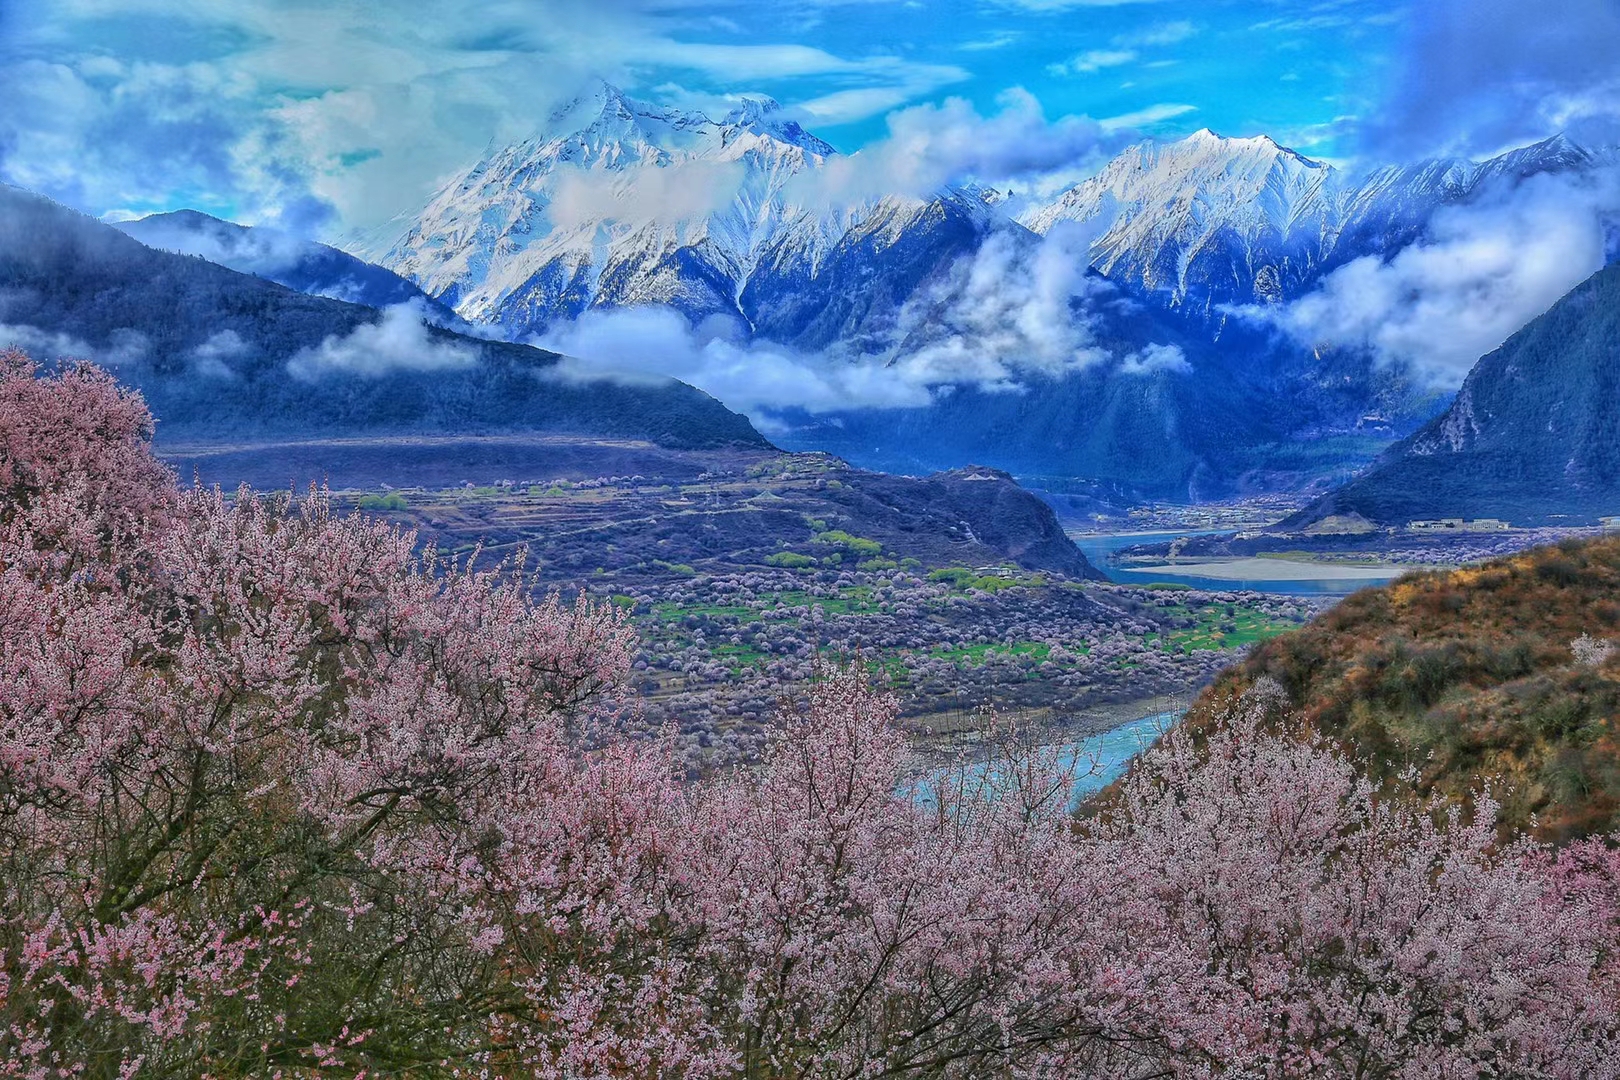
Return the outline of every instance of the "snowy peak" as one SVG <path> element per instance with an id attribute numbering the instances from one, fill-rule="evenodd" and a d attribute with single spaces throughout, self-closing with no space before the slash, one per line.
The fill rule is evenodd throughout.
<path id="1" fill-rule="evenodd" d="M 586 167 L 598 165 L 616 169 L 643 162 L 662 166 L 684 157 L 719 155 L 746 135 L 761 138 L 823 157 L 835 153 L 835 149 L 786 116 L 780 104 L 769 97 L 747 97 L 717 122 L 705 113 L 637 101 L 612 84 L 598 81 L 553 111 L 543 129 L 507 152 L 529 157 L 542 156 Z"/>
<path id="2" fill-rule="evenodd" d="M 821 157 L 832 156 L 837 152 L 831 145 L 807 131 L 798 122 L 786 116 L 781 104 L 769 97 L 746 97 L 720 121 L 720 125 L 733 139 L 738 132 L 746 132 L 775 139 Z"/>
<path id="3" fill-rule="evenodd" d="M 758 261 L 787 231 L 800 234 L 793 247 L 814 260 L 847 223 L 847 215 L 812 214 L 794 204 L 790 181 L 836 151 L 809 133 L 770 98 L 744 98 L 718 121 L 703 113 L 636 101 L 611 84 L 597 81 L 553 112 L 544 128 L 520 143 L 495 151 L 440 190 L 387 246 L 381 261 L 474 320 L 506 322 L 513 330 L 533 330 L 590 306 L 664 302 L 694 313 L 736 312 L 737 299 Z"/>
<path id="4" fill-rule="evenodd" d="M 1334 170 L 1279 145 L 1267 136 L 1229 139 L 1204 128 L 1184 139 L 1167 143 L 1149 140 L 1126 149 L 1096 176 L 1072 189 L 1051 206 L 1030 216 L 1029 225 L 1043 233 L 1059 220 L 1087 220 L 1109 203 L 1161 209 L 1170 220 L 1196 207 L 1225 216 L 1245 214 L 1256 199 L 1264 200 L 1266 217 L 1279 227 L 1286 228 L 1301 206 L 1317 194 Z"/>
<path id="5" fill-rule="evenodd" d="M 1334 169 L 1281 146 L 1268 137 L 1228 138 L 1204 129 L 1176 142 L 1147 141 L 1128 148 L 1092 178 L 1071 189 L 1053 203 L 1023 216 L 1022 223 L 1042 234 L 1065 222 L 1089 223 L 1097 235 L 1092 248 L 1094 264 L 1105 273 L 1168 296 L 1173 306 L 1184 302 L 1193 291 L 1210 289 L 1247 300 L 1283 287 L 1282 277 L 1295 276 L 1313 265 L 1330 207 Z"/>
<path id="6" fill-rule="evenodd" d="M 1230 139 L 1204 128 L 1177 142 L 1145 142 L 1128 148 L 1096 176 L 1068 190 L 1054 202 L 1025 213 L 1019 220 L 1041 234 L 1065 222 L 1087 223 L 1095 235 L 1091 251 L 1096 268 L 1175 307 L 1194 304 L 1208 312 L 1221 303 L 1275 302 L 1296 294 L 1332 266 L 1360 254 L 1395 250 L 1415 238 L 1438 206 L 1465 199 L 1493 180 L 1592 167 L 1599 158 L 1560 135 L 1479 163 L 1455 157 L 1379 168 L 1358 181 L 1263 136 Z"/>
<path id="7" fill-rule="evenodd" d="M 1002 193 L 971 185 L 917 196 L 862 197 L 829 208 L 800 177 L 821 168 L 836 152 L 767 96 L 737 99 L 719 116 L 635 100 L 610 83 L 597 81 L 557 109 L 531 138 L 493 152 L 448 184 L 375 251 L 380 261 L 473 321 L 499 323 L 515 334 L 537 331 L 593 307 L 668 303 L 695 319 L 723 313 L 761 331 L 763 295 L 780 304 L 834 276 L 848 281 L 915 257 L 884 303 L 900 303 L 938 251 L 968 247 L 993 230 L 1012 228 Z M 1593 155 L 1560 136 L 1483 163 L 1443 159 L 1378 170 L 1359 182 L 1264 135 L 1231 138 L 1205 128 L 1177 141 L 1140 141 L 1050 203 L 1026 208 L 1016 221 L 1040 235 L 1071 222 L 1085 230 L 1092 267 L 1148 299 L 1216 319 L 1225 305 L 1281 302 L 1304 291 L 1332 267 L 1361 254 L 1394 252 L 1420 235 L 1436 207 L 1467 198 L 1490 177 L 1583 167 Z"/>
<path id="8" fill-rule="evenodd" d="M 1291 148 L 1283 146 L 1265 134 L 1247 137 L 1230 137 L 1220 135 L 1208 128 L 1202 128 L 1171 146 L 1180 145 L 1190 152 L 1196 152 L 1203 155 L 1229 158 L 1243 156 L 1289 159 L 1305 167 L 1322 168 L 1327 166 L 1309 159 Z"/>
<path id="9" fill-rule="evenodd" d="M 1475 183 L 1499 176 L 1526 177 L 1540 173 L 1586 168 L 1596 163 L 1596 158 L 1592 153 L 1568 139 L 1564 134 L 1558 133 L 1548 139 L 1504 153 L 1478 166 L 1475 179 Z"/>
<path id="10" fill-rule="evenodd" d="M 545 130 L 495 156 L 497 160 L 566 162 L 577 166 L 619 169 L 642 163 L 667 165 L 673 155 L 691 152 L 713 138 L 715 125 L 705 115 L 633 101 L 612 85 L 602 81 L 553 112 Z"/>

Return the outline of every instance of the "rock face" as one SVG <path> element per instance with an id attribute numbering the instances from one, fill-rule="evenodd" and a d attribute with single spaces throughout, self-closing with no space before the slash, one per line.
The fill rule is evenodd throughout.
<path id="1" fill-rule="evenodd" d="M 1366 473 L 1302 511 L 1288 524 L 1299 525 L 1353 512 L 1385 524 L 1450 517 L 1502 519 L 1527 524 L 1549 520 L 1620 515 L 1620 264 L 1598 272 L 1475 365 L 1448 410 L 1388 451 Z"/>
<path id="2" fill-rule="evenodd" d="M 19 189 L 0 186 L 0 345 L 18 344 L 40 358 L 95 358 L 145 394 L 160 422 L 159 440 L 243 441 L 323 435 L 558 432 L 643 440 L 674 447 L 769 447 L 749 422 L 702 392 L 672 379 L 580 381 L 559 370 L 558 355 L 523 346 L 466 337 L 424 324 L 400 307 L 391 312 L 307 295 L 209 262 L 149 248 L 111 227 Z"/>

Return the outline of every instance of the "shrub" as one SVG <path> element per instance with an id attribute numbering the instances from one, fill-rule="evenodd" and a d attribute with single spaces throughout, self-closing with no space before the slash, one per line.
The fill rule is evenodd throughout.
<path id="1" fill-rule="evenodd" d="M 837 547 L 859 556 L 874 556 L 881 553 L 882 546 L 879 542 L 855 536 L 841 530 L 831 530 L 818 533 L 814 542 Z"/>
<path id="2" fill-rule="evenodd" d="M 357 501 L 357 507 L 362 510 L 387 512 L 404 511 L 409 507 L 406 499 L 400 492 L 390 492 L 384 495 L 369 495 L 361 496 Z"/>

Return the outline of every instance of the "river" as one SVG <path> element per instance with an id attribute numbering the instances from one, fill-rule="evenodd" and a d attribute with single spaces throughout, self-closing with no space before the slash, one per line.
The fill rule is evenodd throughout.
<path id="1" fill-rule="evenodd" d="M 1109 564 L 1110 554 L 1134 545 L 1162 543 L 1188 536 L 1214 535 L 1231 530 L 1202 530 L 1080 535 L 1072 538 L 1090 562 L 1113 583 L 1139 586 L 1155 583 L 1178 584 L 1211 591 L 1228 592 L 1247 590 L 1294 596 L 1342 596 L 1366 586 L 1391 580 L 1405 569 L 1391 566 L 1389 573 L 1349 579 L 1334 574 L 1334 567 L 1324 565 L 1322 578 L 1231 579 L 1179 573 L 1176 566 L 1143 567 L 1144 572 L 1125 572 Z M 1161 734 L 1180 719 L 1181 711 L 1166 711 L 1140 716 L 1110 729 L 1060 746 L 1068 761 L 1085 773 L 1077 779 L 1071 799 L 1074 804 L 1112 783 Z M 917 790 L 926 798 L 926 781 Z M 1297 571 L 1301 563 L 1289 563 L 1289 570 Z"/>
<path id="2" fill-rule="evenodd" d="M 1125 772 L 1129 764 L 1175 723 L 1182 714 L 1177 710 L 1142 716 L 1103 732 L 1059 745 L 1061 760 L 1079 774 L 1071 793 L 1071 809 L 1078 806 L 1084 798 L 1104 788 Z M 942 768 L 924 777 L 914 790 L 915 797 L 923 801 L 931 800 L 931 780 L 945 774 Z M 987 766 L 981 763 L 970 768 L 981 770 Z"/>
<path id="3" fill-rule="evenodd" d="M 1109 564 L 1108 555 L 1134 545 L 1162 543 L 1189 536 L 1214 535 L 1231 530 L 1208 530 L 1203 531 L 1173 531 L 1121 534 L 1085 534 L 1073 537 L 1075 543 L 1095 567 L 1110 581 L 1118 584 L 1140 586 L 1156 583 L 1185 585 L 1197 589 L 1226 592 L 1246 590 L 1293 596 L 1343 596 L 1367 586 L 1385 583 L 1405 572 L 1406 567 L 1390 567 L 1388 574 L 1376 573 L 1348 577 L 1323 563 L 1321 577 L 1235 579 L 1178 572 L 1178 567 L 1170 565 L 1160 567 L 1144 566 L 1128 572 Z M 1313 564 L 1289 562 L 1290 571 Z M 1264 560 L 1248 560 L 1255 564 Z"/>

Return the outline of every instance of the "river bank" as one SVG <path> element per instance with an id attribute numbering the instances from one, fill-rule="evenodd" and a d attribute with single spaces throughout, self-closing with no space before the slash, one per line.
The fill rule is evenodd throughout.
<path id="1" fill-rule="evenodd" d="M 1358 565 L 1326 561 L 1289 559 L 1270 557 L 1235 557 L 1192 560 L 1171 559 L 1147 565 L 1120 565 L 1112 568 L 1121 575 L 1149 575 L 1156 579 L 1192 577 L 1238 582 L 1278 581 L 1283 582 L 1351 582 L 1366 584 L 1387 582 L 1417 567 L 1397 565 Z"/>

